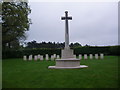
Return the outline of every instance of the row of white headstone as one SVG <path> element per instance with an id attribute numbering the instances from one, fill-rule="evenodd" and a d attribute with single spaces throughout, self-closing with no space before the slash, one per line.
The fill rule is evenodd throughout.
<path id="1" fill-rule="evenodd" d="M 54 54 L 53 56 L 52 54 L 50 58 L 48 54 L 45 55 L 45 60 L 50 60 L 48 59 L 53 60 L 61 58 L 59 57 L 61 56 Z M 39 55 L 41 54 L 37 55 L 34 55 L 34 60 L 42 60 L 40 61 L 44 60 L 44 59 L 43 55 Z M 28 60 L 33 60 L 33 55 L 29 55 L 28 59 L 27 58 L 27 56 L 23 56 L 23 60 Z"/>
<path id="2" fill-rule="evenodd" d="M 96 53 L 94 57 L 93 54 L 89 54 L 89 56 L 86 54 L 84 54 L 84 60 L 87 60 L 88 58 L 91 59 L 95 59 L 93 58 L 98 59 L 104 59 L 104 54 L 100 54 L 100 56 L 97 54 Z M 45 60 L 52 60 L 59 59 L 60 57 L 61 56 L 54 54 L 53 56 L 52 54 L 50 58 L 48 54 L 45 55 Z M 35 55 L 34 58 L 35 61 L 39 60 L 43 61 L 41 60 L 44 60 L 44 59 L 43 55 L 38 54 L 40 55 Z M 23 56 L 23 60 L 28 60 L 33 60 L 33 56 L 31 55 L 29 55 L 28 59 L 27 58 L 27 56 Z M 82 58 L 82 55 L 80 53 L 78 57 L 81 61 Z M 75 54 L 74 57 L 75 58 L 77 58 Z"/>

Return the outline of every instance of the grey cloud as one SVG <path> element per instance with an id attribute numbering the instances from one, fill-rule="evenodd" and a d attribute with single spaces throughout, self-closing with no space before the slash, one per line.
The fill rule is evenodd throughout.
<path id="1" fill-rule="evenodd" d="M 27 40 L 26 41 L 36 40 L 37 42 L 46 41 L 64 42 L 64 30 L 65 26 L 64 25 L 64 21 L 61 21 L 61 16 L 64 16 L 64 11 L 67 10 L 69 11 L 69 16 L 72 16 L 73 20 L 71 21 L 69 21 L 70 42 L 78 42 L 82 44 L 83 45 L 87 44 L 94 45 L 116 45 L 118 42 L 118 28 L 117 30 L 118 25 L 117 20 L 118 20 L 117 3 L 113 3 L 109 2 L 105 3 L 97 3 L 93 2 L 89 3 L 52 3 L 35 3 L 31 2 L 30 5 L 32 12 L 30 16 L 28 16 L 32 19 L 32 23 L 33 23 L 30 28 L 30 31 L 26 33 L 29 35 Z"/>

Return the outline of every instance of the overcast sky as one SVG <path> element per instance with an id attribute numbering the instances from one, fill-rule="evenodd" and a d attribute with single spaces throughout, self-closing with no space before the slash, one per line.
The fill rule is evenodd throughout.
<path id="1" fill-rule="evenodd" d="M 33 41 L 31 40 L 35 40 L 38 42 L 46 41 L 47 42 L 63 42 L 65 41 L 64 37 L 65 29 L 65 21 L 61 20 L 61 16 L 62 16 L 66 15 L 64 13 L 67 9 L 69 16 L 72 16 L 72 20 L 69 20 L 69 32 L 70 42 L 78 42 L 83 45 L 87 44 L 90 45 L 104 46 L 109 45 L 117 45 L 118 43 L 118 3 L 116 2 L 29 2 L 29 3 L 31 10 L 32 10 L 30 15 L 29 16 L 30 19 L 31 17 L 32 23 L 30 26 L 30 30 L 26 33 L 28 37 L 27 38 L 26 42 Z"/>

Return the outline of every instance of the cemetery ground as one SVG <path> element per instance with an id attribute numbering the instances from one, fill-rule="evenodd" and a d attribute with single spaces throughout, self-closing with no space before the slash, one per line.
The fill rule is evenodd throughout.
<path id="1" fill-rule="evenodd" d="M 39 61 L 41 60 L 35 61 L 23 61 L 23 59 L 4 59 L 2 63 L 2 70 L 3 68 L 2 77 L 2 87 L 5 88 L 118 88 L 118 56 L 105 56 L 103 60 L 101 59 L 97 59 L 99 60 L 94 59 L 90 60 L 91 59 L 85 60 L 81 59 L 81 65 L 87 65 L 88 67 L 89 68 L 77 69 L 48 69 L 48 66 L 53 66 L 55 65 L 55 61 Z"/>

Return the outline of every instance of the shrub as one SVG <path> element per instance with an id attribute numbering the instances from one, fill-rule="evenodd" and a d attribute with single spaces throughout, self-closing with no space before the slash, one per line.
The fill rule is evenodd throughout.
<path id="1" fill-rule="evenodd" d="M 39 54 L 44 56 L 45 58 L 45 54 L 48 54 L 50 56 L 54 54 L 60 55 L 61 57 L 61 49 L 49 48 L 40 48 L 38 49 L 30 49 L 16 50 L 10 50 L 12 49 L 4 50 L 2 52 L 2 58 L 21 58 L 24 56 L 22 55 L 27 55 L 27 56 L 32 54 L 33 55 L 38 55 Z M 120 46 L 105 46 L 101 47 L 95 46 L 86 46 L 82 47 L 78 47 L 72 49 L 74 49 L 74 55 L 75 53 L 78 57 L 79 54 L 83 54 L 81 55 L 86 54 L 95 54 L 98 53 L 96 54 L 104 53 L 106 55 L 120 55 L 120 51 L 118 50 L 120 47 Z"/>

